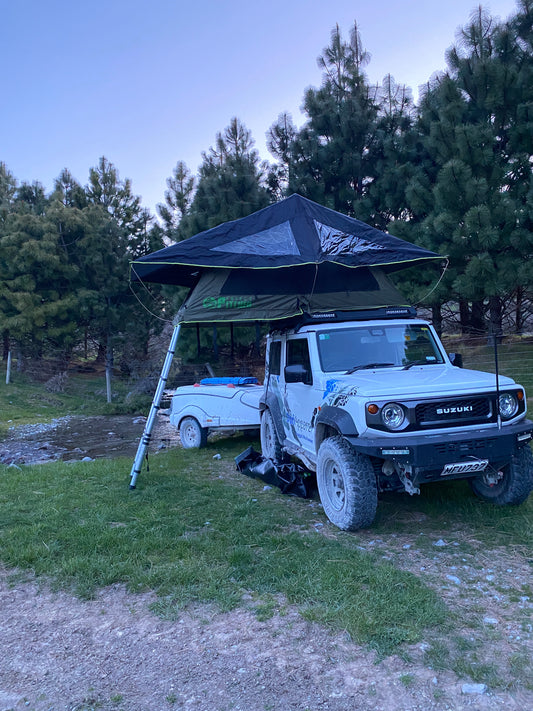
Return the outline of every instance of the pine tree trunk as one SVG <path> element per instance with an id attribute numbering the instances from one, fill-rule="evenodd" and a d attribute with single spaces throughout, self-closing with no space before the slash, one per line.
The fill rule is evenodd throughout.
<path id="1" fill-rule="evenodd" d="M 3 331 L 3 360 L 7 360 L 8 356 L 10 352 L 10 341 L 9 332 L 10 331 L 7 330 Z"/>
<path id="2" fill-rule="evenodd" d="M 479 334 L 486 332 L 486 325 L 484 315 L 484 306 L 482 301 L 473 301 L 471 309 L 471 332 Z"/>
<path id="3" fill-rule="evenodd" d="M 467 301 L 459 301 L 459 312 L 460 316 L 461 330 L 463 335 L 469 333 L 470 327 L 470 310 L 469 305 Z"/>
<path id="4" fill-rule="evenodd" d="M 105 362 L 106 358 L 106 346 L 104 343 L 100 342 L 98 344 L 98 349 L 97 353 L 96 362 L 100 364 Z"/>
<path id="5" fill-rule="evenodd" d="M 440 337 L 442 333 L 442 304 L 432 305 L 432 322 L 437 333 Z"/>

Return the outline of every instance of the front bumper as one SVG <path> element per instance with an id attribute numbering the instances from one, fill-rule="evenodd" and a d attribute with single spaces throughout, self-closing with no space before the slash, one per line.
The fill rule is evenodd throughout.
<path id="1" fill-rule="evenodd" d="M 508 462 L 520 447 L 527 445 L 533 437 L 533 421 L 523 420 L 518 423 L 504 426 L 500 429 L 496 426 L 462 432 L 448 431 L 444 433 L 401 436 L 393 439 L 377 437 L 346 437 L 357 452 L 380 459 L 411 466 L 412 470 L 411 479 L 415 485 L 429 481 L 473 477 L 475 473 L 443 475 L 445 464 L 474 462 L 478 460 L 488 460 L 491 466 L 501 466 Z"/>

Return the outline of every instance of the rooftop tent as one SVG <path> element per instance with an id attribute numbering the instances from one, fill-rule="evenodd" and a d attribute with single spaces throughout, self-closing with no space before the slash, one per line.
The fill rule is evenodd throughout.
<path id="1" fill-rule="evenodd" d="M 404 304 L 403 298 L 389 280 L 388 274 L 400 269 L 441 259 L 438 255 L 373 228 L 366 224 L 294 194 L 288 198 L 241 219 L 223 224 L 133 262 L 131 268 L 132 280 L 190 287 L 190 292 L 180 310 L 149 415 L 131 472 L 130 488 L 134 488 L 150 438 L 182 324 L 207 322 L 272 321 L 314 312 L 349 311 Z"/>
<path id="2" fill-rule="evenodd" d="M 438 255 L 378 230 L 360 221 L 324 207 L 296 194 L 242 219 L 223 224 L 132 262 L 132 280 L 188 286 L 192 290 L 177 316 L 180 323 L 283 319 L 310 310 L 345 310 L 403 304 L 403 299 L 389 281 L 387 274 L 412 265 L 440 259 Z"/>
<path id="3" fill-rule="evenodd" d="M 326 263 L 317 268 L 313 265 L 281 268 L 277 270 L 215 269 L 204 272 L 178 312 L 177 321 L 181 323 L 264 321 L 276 321 L 308 313 L 343 311 L 405 305 L 405 300 L 393 285 L 381 268 L 361 267 L 356 270 Z"/>

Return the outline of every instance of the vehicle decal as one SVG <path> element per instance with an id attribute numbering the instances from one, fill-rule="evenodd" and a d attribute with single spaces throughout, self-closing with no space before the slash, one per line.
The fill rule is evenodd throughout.
<path id="1" fill-rule="evenodd" d="M 338 389 L 339 385 L 339 381 L 335 379 L 331 379 L 326 381 L 325 388 L 323 395 L 323 399 L 325 399 L 333 393 L 335 393 Z"/>

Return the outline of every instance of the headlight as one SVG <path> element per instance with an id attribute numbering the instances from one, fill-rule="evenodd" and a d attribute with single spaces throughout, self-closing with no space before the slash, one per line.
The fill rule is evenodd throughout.
<path id="1" fill-rule="evenodd" d="M 397 430 L 401 429 L 405 421 L 405 414 L 403 409 L 398 403 L 388 403 L 382 408 L 381 417 L 384 425 L 391 430 Z"/>
<path id="2" fill-rule="evenodd" d="M 504 393 L 500 394 L 498 402 L 499 410 L 500 414 L 503 419 L 510 419 L 518 412 L 519 406 L 517 398 L 513 393 Z"/>

